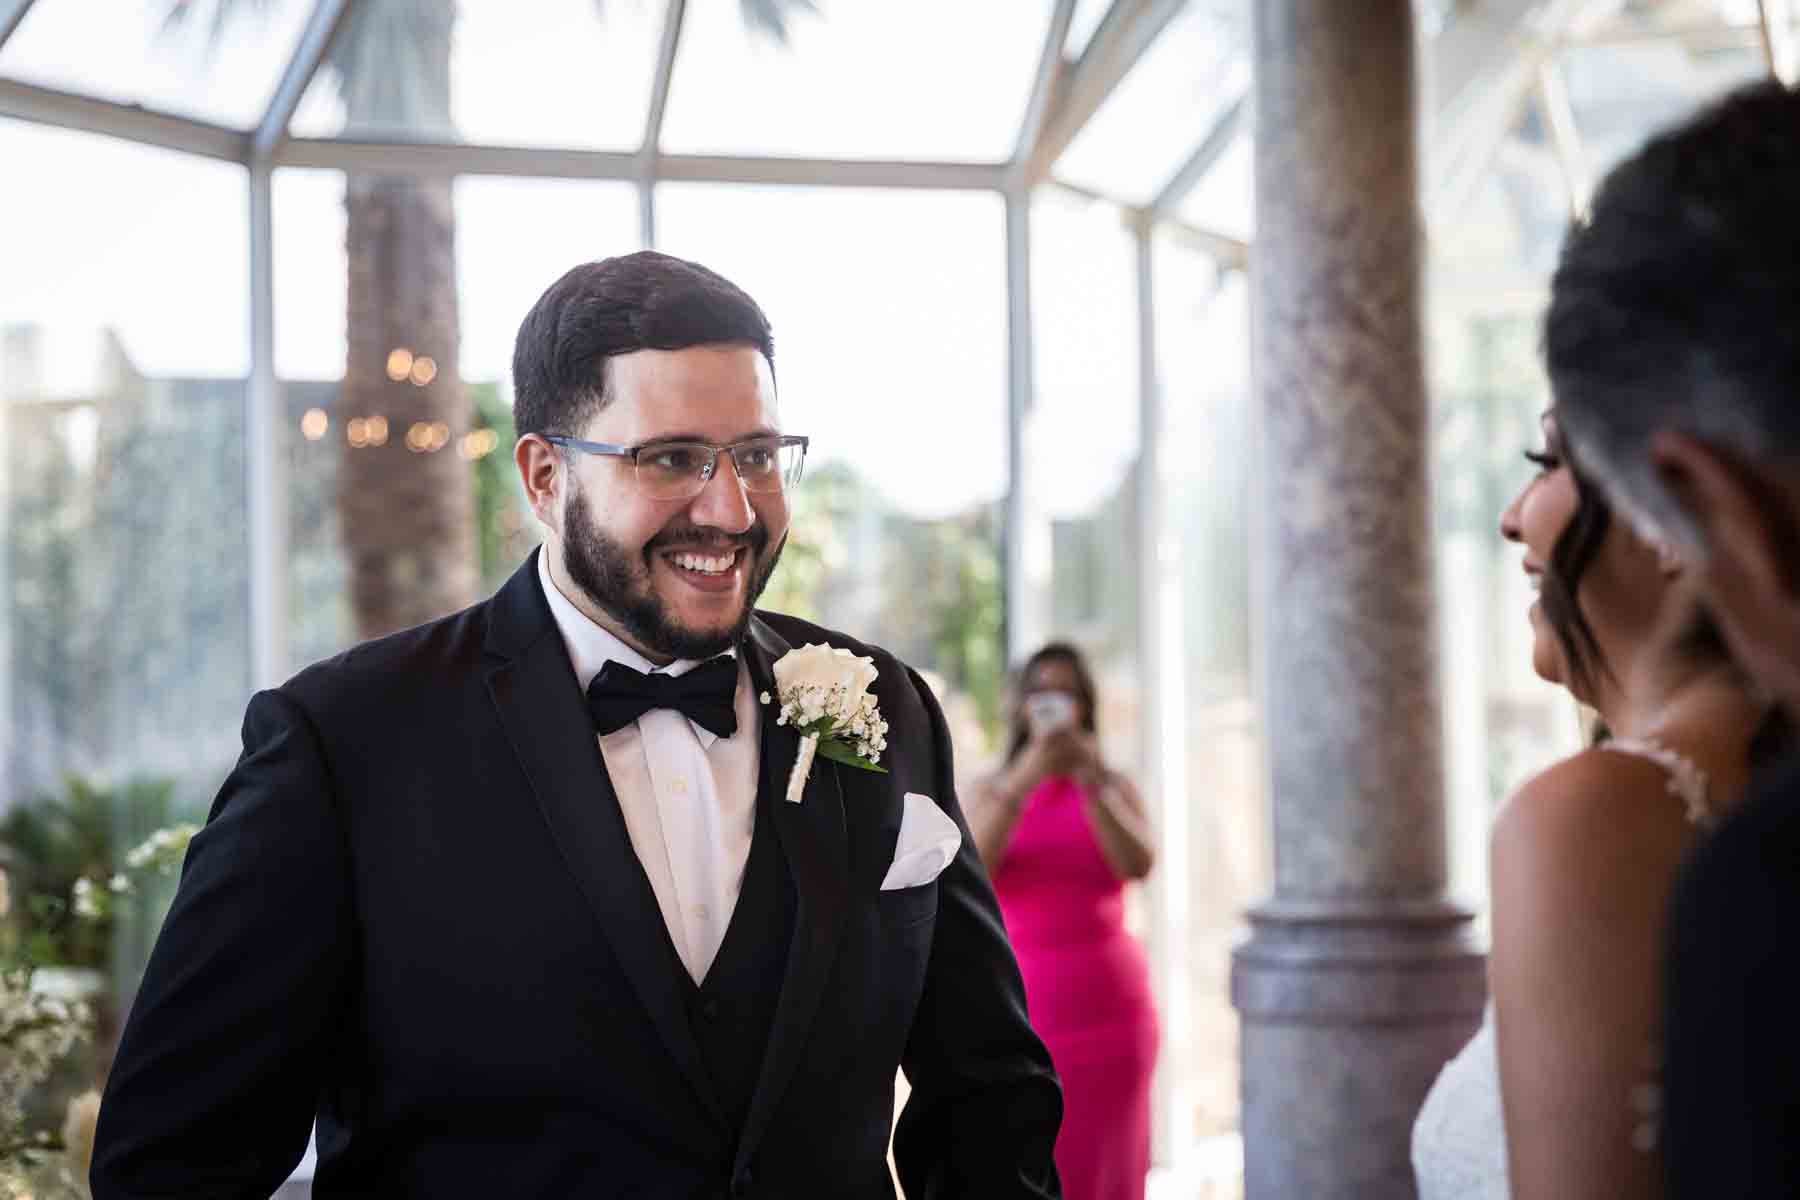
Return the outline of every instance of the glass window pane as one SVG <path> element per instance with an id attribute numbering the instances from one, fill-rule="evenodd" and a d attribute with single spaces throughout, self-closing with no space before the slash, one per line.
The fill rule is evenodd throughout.
<path id="1" fill-rule="evenodd" d="M 443 24 L 421 29 L 414 0 L 361 0 L 340 40 L 345 50 L 313 81 L 290 126 L 296 136 L 469 141 L 478 144 L 538 145 L 590 149 L 635 149 L 642 140 L 661 34 L 664 5 L 620 0 L 602 5 L 590 0 L 535 0 L 528 5 L 499 0 L 463 0 L 452 9 L 445 5 Z"/>
<path id="2" fill-rule="evenodd" d="M 1247 7 L 1225 0 L 1190 0 L 1096 113 L 1056 163 L 1056 176 L 1129 204 L 1143 205 L 1151 201 L 1204 139 L 1221 113 L 1249 84 Z"/>
<path id="3" fill-rule="evenodd" d="M 637 251 L 641 246 L 638 193 L 634 184 L 467 176 L 456 184 L 458 283 L 462 330 L 461 363 L 465 380 L 499 382 L 509 380 L 515 335 L 527 311 L 556 279 L 580 263 Z"/>
<path id="4" fill-rule="evenodd" d="M 1539 440 L 1538 417 L 1551 402 L 1538 348 L 1550 274 L 1570 218 L 1564 176 L 1540 124 L 1529 111 L 1495 153 L 1485 177 L 1454 207 L 1452 219 L 1430 237 L 1427 321 L 1437 495 L 1433 511 L 1437 565 L 1452 886 L 1462 898 L 1484 909 L 1487 895 L 1486 848 L 1492 813 L 1513 787 L 1578 744 L 1574 704 L 1563 691 L 1537 679 L 1531 668 L 1532 633 L 1526 614 L 1533 598 L 1519 564 L 1519 553 L 1498 535 L 1499 514 L 1528 476 L 1522 452 Z"/>
<path id="5" fill-rule="evenodd" d="M 218 7 L 194 4 L 195 16 L 173 26 L 166 16 L 181 5 L 133 0 L 39 0 L 0 52 L 0 76 L 241 128 L 255 125 L 263 114 L 313 8 L 312 0 L 272 0 L 259 4 L 226 3 Z"/>
<path id="6" fill-rule="evenodd" d="M 1038 491 L 1043 515 L 1060 521 L 1090 518 L 1123 495 L 1139 449 L 1139 388 L 1135 247 L 1117 206 L 1049 186 L 1034 193 L 1031 215 L 1031 270 L 1035 400 L 1028 427 L 1028 456 L 1043 485 Z"/>
<path id="7" fill-rule="evenodd" d="M 982 769 L 1000 716 L 1000 529 L 1006 482 L 1006 303 L 1001 200 L 988 194 L 786 189 L 707 185 L 664 185 L 658 188 L 660 248 L 716 269 L 755 296 L 773 324 L 783 429 L 813 438 L 787 550 L 763 603 L 882 644 L 944 682 L 960 774 Z"/>
<path id="8" fill-rule="evenodd" d="M 459 373 L 470 406 L 472 431 L 494 430 L 492 443 L 451 441 L 433 453 L 456 453 L 472 464 L 482 594 L 497 587 L 539 539 L 538 526 L 525 506 L 511 461 L 510 360 L 514 335 L 527 310 L 556 278 L 578 263 L 637 249 L 636 188 L 623 184 L 477 177 L 459 180 L 453 192 L 456 223 L 454 275 L 460 316 Z M 288 659 L 296 666 L 327 656 L 357 640 L 348 599 L 349 579 L 337 493 L 340 463 L 352 452 L 350 419 L 390 414 L 348 411 L 342 399 L 346 364 L 347 245 L 366 236 L 347 229 L 344 176 L 339 172 L 282 170 L 274 178 L 277 358 L 287 420 L 290 617 Z M 397 410 L 389 421 L 391 440 L 401 439 Z"/>
<path id="9" fill-rule="evenodd" d="M 1595 182 L 1651 134 L 1692 114 L 1701 105 L 1742 84 L 1766 77 L 1768 70 L 1758 34 L 1749 30 L 1745 36 L 1725 39 L 1694 37 L 1571 48 L 1560 59 L 1591 179 Z"/>
<path id="10" fill-rule="evenodd" d="M 1222 154 L 1178 208 L 1181 218 L 1198 228 L 1248 241 L 1254 237 L 1254 140 L 1250 130 L 1244 129 L 1235 136 Z"/>
<path id="11" fill-rule="evenodd" d="M 1049 619 L 1048 637 L 1080 646 L 1094 675 L 1098 698 L 1095 717 L 1105 760 L 1144 786 L 1144 693 L 1139 651 L 1139 473 L 1140 437 L 1136 246 L 1118 207 L 1047 186 L 1033 192 L 1030 229 L 1034 400 L 1024 431 L 1028 475 L 1025 520 L 1049 532 L 1048 602 L 1036 605 Z M 1145 912 L 1134 888 L 1130 908 L 1133 929 L 1142 933 Z"/>
<path id="12" fill-rule="evenodd" d="M 1251 434 L 1249 287 L 1243 272 L 1220 273 L 1210 258 L 1171 233 L 1159 233 L 1154 242 L 1158 365 L 1165 420 L 1163 444 L 1180 449 L 1165 459 L 1165 500 L 1179 545 L 1181 616 L 1187 672 L 1184 682 L 1187 796 L 1170 799 L 1182 804 L 1187 828 L 1187 1029 L 1171 1030 L 1163 1063 L 1176 1101 L 1175 1136 L 1196 1138 L 1202 1148 L 1193 1158 L 1208 1169 L 1207 1186 L 1238 1195 L 1242 1158 L 1233 1141 L 1239 1126 L 1237 1014 L 1229 998 L 1230 948 L 1238 935 L 1243 911 L 1268 893 L 1271 857 L 1262 767 L 1262 730 L 1252 680 L 1254 623 L 1251 617 L 1249 519 L 1255 457 Z"/>
<path id="13" fill-rule="evenodd" d="M 1685 0 L 1679 3 L 1670 3 L 1665 0 L 1626 0 L 1611 17 L 1608 28 L 1634 36 L 1654 35 L 1658 33 L 1739 30 L 1754 30 L 1758 22 L 1759 0 Z"/>
<path id="14" fill-rule="evenodd" d="M 688 7 L 662 142 L 668 152 L 990 161 L 1010 157 L 1018 136 L 1048 24 L 1049 0 L 970 4 L 963 0 L 910 0 L 905 4 L 829 3 L 792 15 L 787 45 L 746 30 L 737 0 L 693 0 Z"/>
<path id="15" fill-rule="evenodd" d="M 0 939 L 22 935 L 39 960 L 62 968 L 70 985 L 94 988 L 100 1034 L 75 1075 L 88 1087 L 135 987 L 167 895 L 152 882 L 98 926 L 45 913 L 32 895 L 67 907 L 76 875 L 124 870 L 126 853 L 157 826 L 201 816 L 239 749 L 238 732 L 250 686 L 245 458 L 248 196 L 242 168 L 106 139 L 0 121 L 0 159 L 21 176 L 54 184 L 9 191 L 0 234 L 0 463 L 0 842 L 5 842 L 15 910 Z M 17 837 L 17 822 L 44 816 L 48 841 Z M 52 1094 L 46 1107 L 60 1113 L 64 1096 Z"/>

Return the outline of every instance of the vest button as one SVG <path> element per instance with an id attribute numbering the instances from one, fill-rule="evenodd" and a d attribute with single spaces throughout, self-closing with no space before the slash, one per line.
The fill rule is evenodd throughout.
<path id="1" fill-rule="evenodd" d="M 704 998 L 699 1005 L 700 1015 L 709 1022 L 716 1021 L 720 1014 L 720 1007 L 717 1001 L 711 998 Z"/>

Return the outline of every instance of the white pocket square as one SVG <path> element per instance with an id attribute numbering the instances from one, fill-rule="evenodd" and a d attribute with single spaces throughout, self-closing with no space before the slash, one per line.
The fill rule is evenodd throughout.
<path id="1" fill-rule="evenodd" d="M 962 838 L 957 824 L 926 795 L 909 792 L 904 795 L 903 818 L 893 862 L 881 885 L 883 891 L 916 887 L 932 881 L 947 867 L 960 849 Z"/>

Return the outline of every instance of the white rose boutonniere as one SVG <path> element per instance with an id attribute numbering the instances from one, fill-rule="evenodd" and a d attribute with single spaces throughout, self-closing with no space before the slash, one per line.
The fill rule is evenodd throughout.
<path id="1" fill-rule="evenodd" d="M 799 803 L 815 754 L 860 769 L 886 773 L 877 763 L 886 744 L 887 722 L 881 717 L 876 699 L 867 691 L 878 675 L 871 659 L 822 644 L 809 644 L 786 654 L 773 665 L 780 711 L 776 724 L 793 726 L 801 735 L 800 750 L 788 782 L 786 800 Z M 767 691 L 760 698 L 765 705 L 772 702 Z"/>

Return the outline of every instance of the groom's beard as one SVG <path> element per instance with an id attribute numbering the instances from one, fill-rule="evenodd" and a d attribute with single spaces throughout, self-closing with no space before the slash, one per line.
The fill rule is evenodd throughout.
<path id="1" fill-rule="evenodd" d="M 753 566 L 742 610 L 735 622 L 723 629 L 696 630 L 680 623 L 652 582 L 651 557 L 656 551 L 691 543 L 718 547 L 718 537 L 689 526 L 665 528 L 635 557 L 597 524 L 584 492 L 576 488 L 565 501 L 563 520 L 564 563 L 570 577 L 598 609 L 613 616 L 639 646 L 676 659 L 705 660 L 737 646 L 747 629 L 754 608 L 780 558 L 785 540 L 768 553 L 769 532 L 759 519 L 747 532 L 730 540 L 732 545 L 745 547 Z"/>

